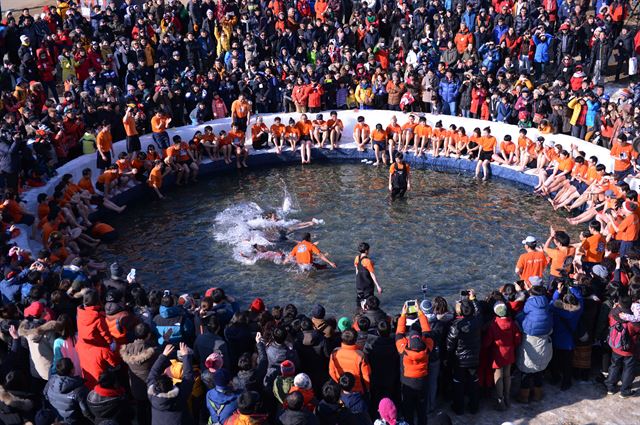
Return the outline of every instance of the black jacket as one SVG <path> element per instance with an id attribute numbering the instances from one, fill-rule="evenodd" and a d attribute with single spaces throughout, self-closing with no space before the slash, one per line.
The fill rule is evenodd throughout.
<path id="1" fill-rule="evenodd" d="M 383 394 L 385 390 L 392 390 L 399 385 L 400 376 L 399 367 L 399 355 L 396 346 L 395 339 L 391 336 L 376 338 L 371 347 L 368 356 L 371 369 L 371 387 L 374 391 L 379 389 Z"/>
<path id="2" fill-rule="evenodd" d="M 151 342 L 138 339 L 130 343 L 125 345 L 120 348 L 120 354 L 123 360 L 128 365 L 128 370 L 131 393 L 134 399 L 138 401 L 144 401 L 148 400 L 147 391 L 147 380 L 152 366 L 156 360 L 160 352 L 159 347 Z"/>
<path id="3" fill-rule="evenodd" d="M 302 332 L 295 344 L 295 349 L 300 360 L 301 368 L 300 372 L 306 373 L 311 379 L 315 390 L 321 389 L 323 384 L 329 379 L 329 358 L 330 352 L 327 344 L 322 334 L 316 330 Z"/>
<path id="4" fill-rule="evenodd" d="M 479 359 L 481 344 L 481 320 L 480 316 L 473 316 L 471 317 L 460 317 L 454 320 L 450 328 L 447 339 L 447 348 L 449 359 L 457 359 L 457 366 L 471 368 L 479 366 Z"/>
<path id="5" fill-rule="evenodd" d="M 29 395 L 18 392 L 6 390 L 2 387 L 0 387 L 0 422 L 4 425 L 22 425 L 29 421 L 33 421 L 35 412 L 34 404 Z"/>
<path id="6" fill-rule="evenodd" d="M 341 401 L 337 404 L 330 404 L 323 400 L 318 405 L 316 409 L 315 414 L 317 417 L 320 425 L 333 425 L 337 424 L 344 425 L 358 425 L 357 417 L 347 408 L 344 405 Z"/>
<path id="7" fill-rule="evenodd" d="M 116 421 L 120 425 L 124 425 L 131 424 L 132 412 L 124 391 L 118 391 L 102 388 L 99 384 L 87 395 L 87 404 L 91 413 L 94 418 L 94 423 L 99 424 L 103 421 L 110 420 Z"/>
<path id="8" fill-rule="evenodd" d="M 148 395 L 152 410 L 152 425 L 166 425 L 170 424 L 180 425 L 193 423 L 187 405 L 187 401 L 192 391 L 194 383 L 194 377 L 191 364 L 191 355 L 185 356 L 183 360 L 183 372 L 182 381 L 166 393 L 160 393 L 155 387 L 155 381 L 170 364 L 169 359 L 165 356 L 162 353 L 155 362 L 152 368 L 147 382 L 148 386 Z"/>
<path id="9" fill-rule="evenodd" d="M 317 417 L 307 410 L 303 408 L 303 410 L 299 411 L 286 410 L 282 412 L 278 419 L 278 424 L 283 425 L 319 425 Z"/>
<path id="10" fill-rule="evenodd" d="M 5 173 L 16 173 L 20 171 L 20 165 L 21 151 L 24 146 L 24 141 L 20 138 L 15 138 L 11 139 L 5 138 L 3 134 L 0 143 L 0 172 Z"/>

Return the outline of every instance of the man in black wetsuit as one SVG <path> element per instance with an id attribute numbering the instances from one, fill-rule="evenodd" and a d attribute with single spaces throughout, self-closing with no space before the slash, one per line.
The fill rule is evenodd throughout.
<path id="1" fill-rule="evenodd" d="M 356 271 L 356 282 L 357 300 L 358 304 L 362 309 L 362 302 L 374 294 L 374 286 L 380 295 L 383 291 L 377 280 L 375 273 L 374 264 L 368 256 L 370 247 L 367 242 L 360 243 L 358 248 L 359 254 L 355 259 L 354 264 Z"/>
<path id="2" fill-rule="evenodd" d="M 389 183 L 389 190 L 391 194 L 392 201 L 398 198 L 403 198 L 406 192 L 411 189 L 410 174 L 410 168 L 408 164 L 403 161 L 403 155 L 400 151 L 395 154 L 395 162 L 390 166 Z"/>

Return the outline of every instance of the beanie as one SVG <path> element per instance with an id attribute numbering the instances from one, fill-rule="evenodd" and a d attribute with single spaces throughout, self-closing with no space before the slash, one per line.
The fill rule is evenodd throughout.
<path id="1" fill-rule="evenodd" d="M 249 309 L 251 312 L 258 313 L 265 311 L 265 305 L 262 299 L 260 298 L 255 298 L 251 304 Z"/>
<path id="2" fill-rule="evenodd" d="M 505 317 L 507 314 L 507 307 L 505 303 L 500 301 L 495 303 L 493 309 L 496 316 L 501 317 Z"/>
<path id="3" fill-rule="evenodd" d="M 211 373 L 215 373 L 217 370 L 222 368 L 224 362 L 223 355 L 217 352 L 214 352 L 208 356 L 205 361 L 205 366 Z"/>
<path id="4" fill-rule="evenodd" d="M 337 325 L 339 330 L 342 332 L 352 327 L 352 322 L 349 318 L 345 317 L 343 317 L 338 320 L 338 324 Z"/>
<path id="5" fill-rule="evenodd" d="M 229 372 L 228 372 L 224 369 L 220 369 L 215 372 L 214 377 L 214 382 L 216 387 L 220 387 L 224 388 L 228 386 L 231 379 Z"/>
<path id="6" fill-rule="evenodd" d="M 295 367 L 294 363 L 289 360 L 286 360 L 281 363 L 280 368 L 281 375 L 284 377 L 290 377 L 295 375 Z"/>
<path id="7" fill-rule="evenodd" d="M 381 419 L 382 419 L 386 422 L 391 425 L 396 425 L 397 421 L 397 410 L 395 405 L 391 399 L 387 398 L 383 398 L 379 404 L 378 411 L 380 415 Z"/>
<path id="8" fill-rule="evenodd" d="M 294 385 L 299 388 L 304 389 L 311 389 L 312 385 L 311 380 L 307 374 L 303 373 L 300 373 L 295 376 L 294 381 Z"/>
<path id="9" fill-rule="evenodd" d="M 312 317 L 318 319 L 324 319 L 326 313 L 325 309 L 322 305 L 318 304 L 312 308 Z"/>

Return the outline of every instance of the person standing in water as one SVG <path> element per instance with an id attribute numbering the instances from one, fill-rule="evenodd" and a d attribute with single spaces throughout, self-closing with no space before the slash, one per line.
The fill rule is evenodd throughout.
<path id="1" fill-rule="evenodd" d="M 356 277 L 356 288 L 358 305 L 361 306 L 361 303 L 369 297 L 374 295 L 374 285 L 380 295 L 384 291 L 378 282 L 375 272 L 373 261 L 369 257 L 370 245 L 365 242 L 361 242 L 358 247 L 359 254 L 355 258 L 354 262 Z"/>
<path id="2" fill-rule="evenodd" d="M 291 251 L 285 262 L 291 262 L 295 261 L 300 266 L 307 269 L 314 266 L 314 255 L 330 266 L 336 269 L 336 264 L 329 260 L 318 248 L 315 244 L 311 242 L 311 233 L 305 233 L 301 242 L 298 243 Z"/>
<path id="3" fill-rule="evenodd" d="M 391 194 L 392 201 L 398 198 L 403 198 L 407 190 L 411 190 L 410 167 L 403 159 L 403 155 L 400 151 L 395 154 L 395 162 L 390 166 L 389 181 L 389 190 Z"/>

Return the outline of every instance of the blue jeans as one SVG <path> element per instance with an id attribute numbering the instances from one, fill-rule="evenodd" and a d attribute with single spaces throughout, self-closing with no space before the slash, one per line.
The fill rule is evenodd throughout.
<path id="1" fill-rule="evenodd" d="M 611 358 L 611 364 L 609 368 L 609 374 L 605 383 L 608 390 L 614 390 L 619 380 L 621 380 L 620 392 L 624 394 L 629 393 L 634 379 L 635 358 L 632 356 L 622 356 L 614 352 Z"/>
<path id="2" fill-rule="evenodd" d="M 440 360 L 436 360 L 432 362 L 429 362 L 428 371 L 427 384 L 425 388 L 426 393 L 425 397 L 426 407 L 427 413 L 434 411 L 436 407 L 436 402 L 438 386 L 438 381 L 440 370 L 441 364 Z"/>
<path id="3" fill-rule="evenodd" d="M 442 113 L 446 115 L 449 115 L 456 116 L 457 102 L 455 101 L 451 102 L 443 102 L 442 105 Z"/>
<path id="4" fill-rule="evenodd" d="M 632 241 L 620 241 L 620 245 L 619 254 L 621 258 L 626 256 L 629 252 L 633 250 L 633 246 L 634 242 Z"/>

